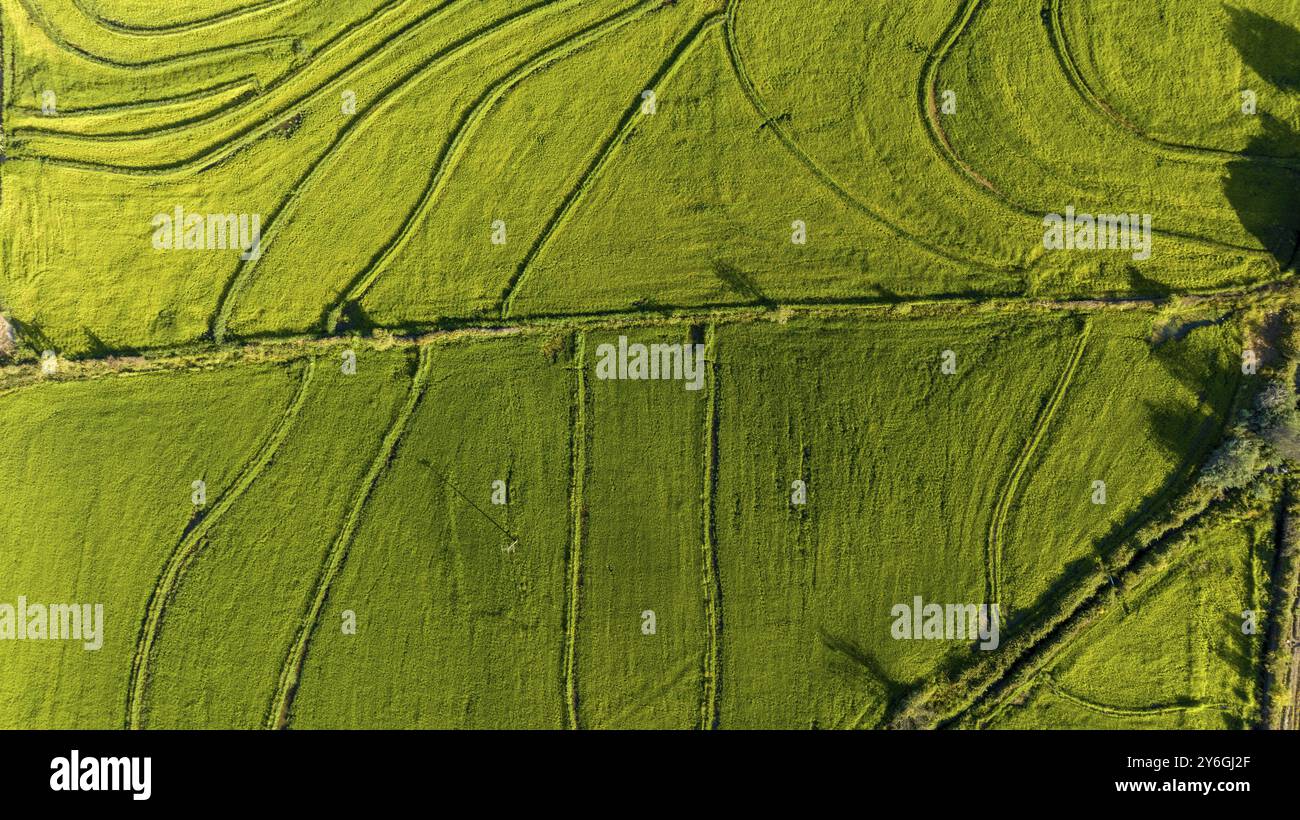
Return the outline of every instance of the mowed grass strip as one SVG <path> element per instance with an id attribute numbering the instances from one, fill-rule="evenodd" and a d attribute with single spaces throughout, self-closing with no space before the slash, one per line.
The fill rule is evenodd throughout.
<path id="1" fill-rule="evenodd" d="M 633 328 L 620 332 L 589 333 L 585 339 L 590 400 L 587 473 L 584 485 L 585 533 L 576 640 L 578 723 L 581 728 L 696 728 L 700 723 L 707 647 L 706 570 L 702 548 L 709 389 L 707 374 L 700 373 L 699 389 L 687 390 L 687 379 L 628 380 L 599 378 L 597 369 L 610 353 L 616 357 L 621 335 L 632 353 L 632 345 L 681 345 L 694 362 L 693 344 L 704 344 L 704 336 L 685 325 L 667 329 Z"/>

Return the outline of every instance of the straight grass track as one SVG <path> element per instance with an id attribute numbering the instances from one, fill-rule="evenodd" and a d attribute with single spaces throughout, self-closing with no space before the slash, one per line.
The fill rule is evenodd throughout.
<path id="1" fill-rule="evenodd" d="M 707 443 L 703 489 L 702 559 L 706 633 L 699 729 L 717 729 L 720 721 L 722 618 L 722 591 L 718 557 L 716 518 L 720 418 L 719 411 L 717 326 L 711 322 L 705 329 L 704 341 L 707 372 L 705 384 L 706 418 L 704 439 Z"/>
<path id="2" fill-rule="evenodd" d="M 566 586 L 564 621 L 565 626 L 563 678 L 566 724 L 569 729 L 579 729 L 578 691 L 576 661 L 577 626 L 581 595 L 582 558 L 586 516 L 584 489 L 587 470 L 586 456 L 589 435 L 588 418 L 590 398 L 586 380 L 587 346 L 586 333 L 579 331 L 574 334 L 574 392 L 572 404 L 570 515 L 570 537 L 566 557 Z"/>

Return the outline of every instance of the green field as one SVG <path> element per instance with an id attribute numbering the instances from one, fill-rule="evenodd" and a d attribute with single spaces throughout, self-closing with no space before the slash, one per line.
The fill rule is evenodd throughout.
<path id="1" fill-rule="evenodd" d="M 1300 704 L 1280 628 L 1295 599 L 1290 542 L 1300 447 L 1294 281 L 1300 228 L 1300 1 L 954 0 L 924 4 L 773 0 L 351 0 L 337 3 L 213 0 L 188 9 L 129 0 L 0 0 L 0 644 L 0 728 L 1247 728 L 1295 721 Z M 995 637 L 922 626 L 921 605 L 998 607 Z M 54 633 L 54 605 L 102 605 L 100 646 Z"/>

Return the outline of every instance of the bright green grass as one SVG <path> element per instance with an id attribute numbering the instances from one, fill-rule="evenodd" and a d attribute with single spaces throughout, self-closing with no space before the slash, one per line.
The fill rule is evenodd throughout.
<path id="1" fill-rule="evenodd" d="M 406 429 L 390 466 L 381 474 L 311 640 L 290 725 L 297 727 L 563 727 L 565 714 L 563 668 L 566 545 L 569 539 L 569 411 L 575 377 L 563 361 L 547 362 L 536 337 L 467 343 L 432 350 L 430 384 Z M 509 505 L 491 504 L 492 481 L 507 481 Z M 343 611 L 356 612 L 357 634 L 342 634 Z M 511 531 L 518 540 L 513 552 L 502 551 L 512 542 L 493 522 Z"/>
<path id="2" fill-rule="evenodd" d="M 1001 601 L 1009 616 L 1035 609 L 1062 579 L 1089 572 L 1143 521 L 1160 511 L 1183 490 L 1192 471 L 1221 436 L 1226 410 L 1240 381 L 1239 344 L 1230 325 L 1199 327 L 1184 337 L 1151 345 L 1151 316 L 1135 313 L 1093 317 L 1089 338 L 1058 409 L 1044 430 L 1042 442 L 1033 453 L 1006 517 Z M 1094 504 L 1094 481 L 1105 481 L 1105 504 Z"/>
<path id="3" fill-rule="evenodd" d="M 700 725 L 702 681 L 707 640 L 702 498 L 705 479 L 707 390 L 687 391 L 681 381 L 632 381 L 589 379 L 589 438 L 587 442 L 581 584 L 576 651 L 579 726 L 594 728 L 693 728 Z M 630 344 L 690 343 L 687 327 L 667 331 L 623 330 Z M 590 334 L 586 342 L 589 361 L 601 343 L 617 344 L 617 333 Z M 642 634 L 644 612 L 654 612 L 655 634 Z"/>
<path id="4" fill-rule="evenodd" d="M 519 289 L 512 312 L 518 315 L 772 301 L 787 302 L 958 292 L 968 289 L 1012 290 L 1014 281 L 987 276 L 910 246 L 834 194 L 784 148 L 749 102 L 728 61 L 721 27 L 702 32 L 677 69 L 658 88 L 658 113 L 633 123 L 627 139 L 612 148 L 607 165 L 592 180 L 586 196 L 571 210 L 552 244 L 539 254 Z M 806 224 L 807 244 L 792 242 L 796 220 Z"/>
<path id="5" fill-rule="evenodd" d="M 6 500 L 0 515 L 0 600 L 13 605 L 21 594 L 32 603 L 103 603 L 105 636 L 101 650 L 87 651 L 72 641 L 4 641 L 0 651 L 0 725 L 11 728 L 62 727 L 121 728 L 132 655 L 148 599 L 163 566 L 196 511 L 191 502 L 191 482 L 205 479 L 209 510 L 231 486 L 287 404 L 298 374 L 297 368 L 256 367 L 38 385 L 0 399 L 1 450 L 6 468 L 0 476 L 0 492 Z"/>
<path id="6" fill-rule="evenodd" d="M 765 108 L 789 138 L 791 153 L 804 157 L 859 205 L 894 227 L 900 237 L 881 249 L 892 264 L 876 266 L 881 276 L 895 274 L 894 258 L 903 258 L 943 270 L 945 255 L 957 261 L 974 286 L 1018 280 L 1043 252 L 1028 237 L 1034 223 L 989 205 L 952 173 L 926 135 L 917 86 L 930 54 L 957 7 L 953 2 L 910 5 L 904 15 L 884 4 L 790 3 L 783 0 L 742 0 L 735 4 L 730 42 Z M 902 276 L 893 288 L 910 293 L 925 283 L 925 278 Z"/>
<path id="7" fill-rule="evenodd" d="M 1235 286 L 1275 276 L 1294 251 L 1293 169 L 1160 145 L 1124 127 L 1073 86 L 1036 1 L 986 0 L 964 25 L 954 2 L 910 10 L 777 0 L 516 4 L 503 0 L 400 3 L 354 0 L 338 10 L 285 2 L 216 21 L 160 19 L 161 33 L 131 31 L 134 6 L 90 12 L 127 28 L 96 22 L 66 0 L 5 5 L 4 179 L 0 205 L 0 308 L 21 324 L 28 347 L 74 354 L 170 346 L 200 339 L 334 331 L 338 326 L 429 326 L 441 321 L 773 302 L 783 303 L 990 294 L 1086 295 Z M 1240 79 L 1273 87 L 1257 127 L 1223 131 L 1223 145 L 1285 140 L 1294 118 L 1286 59 L 1258 57 L 1259 43 L 1286 43 L 1295 8 L 1289 4 L 1260 38 L 1241 33 L 1212 37 L 1190 65 L 1221 63 L 1230 49 L 1249 50 Z M 1042 249 L 1041 213 L 1070 206 L 1089 212 L 1151 212 L 1159 231 L 1151 260 L 1133 261 L 1127 252 L 1052 254 Z M 235 252 L 161 252 L 151 247 L 152 218 L 179 205 L 194 213 L 260 213 L 265 231 L 262 258 L 243 262 Z M 1124 82 L 1128 40 L 1092 36 L 1069 2 L 1059 16 L 1085 84 L 1103 99 Z M 1169 11 L 1156 48 L 1162 66 L 1186 49 L 1180 37 L 1224 23 L 1222 8 L 1199 3 Z M 1190 93 L 1189 111 L 1200 111 L 1233 80 L 1230 66 Z M 956 91 L 957 114 L 930 114 L 931 102 L 944 90 Z M 57 93 L 59 115 L 43 116 L 38 104 L 46 87 Z M 791 242 L 794 222 L 806 224 L 808 244 Z M 641 113 L 641 93 L 656 93 L 655 113 Z M 505 223 L 505 245 L 491 242 L 496 220 Z M 1188 133 L 1193 146 L 1220 138 Z"/>
<path id="8" fill-rule="evenodd" d="M 146 727 L 261 727 L 295 629 L 301 620 L 328 547 L 338 533 L 365 472 L 410 385 L 410 352 L 379 353 L 362 351 L 354 375 L 343 374 L 337 357 L 319 359 L 305 403 L 274 461 L 210 533 L 203 550 L 185 574 L 163 620 L 147 691 Z"/>
<path id="9" fill-rule="evenodd" d="M 198 11 L 131 0 L 7 0 L 1 9 L 0 312 L 20 333 L 22 368 L 47 348 L 74 357 L 294 336 L 524 322 L 520 335 L 446 337 L 380 353 L 364 343 L 357 376 L 344 376 L 328 344 L 294 362 L 0 390 L 7 470 L 0 480 L 0 598 L 103 601 L 109 639 L 99 653 L 57 643 L 0 645 L 0 726 L 121 726 L 210 726 L 873 727 L 913 688 L 981 656 L 968 643 L 891 640 L 889 607 L 903 601 L 1000 602 L 1008 634 L 1043 617 L 1136 526 L 1167 509 L 1216 437 L 1239 382 L 1240 331 L 1213 312 L 1155 345 L 1151 313 L 1088 306 L 1088 315 L 979 303 L 982 296 L 1097 297 L 1239 287 L 1278 277 L 1295 259 L 1300 30 L 1298 0 L 1127 4 L 1106 0 L 969 0 L 903 5 L 783 0 L 349 0 L 329 5 L 272 0 L 219 0 Z M 1240 642 L 1215 630 L 1256 588 L 1242 583 L 1264 524 L 1204 536 L 1204 551 L 1129 598 L 1031 685 L 1018 725 L 1243 725 L 1253 718 Z M 711 340 L 707 387 L 595 380 L 594 349 L 622 333 L 644 341 Z M 1152 213 L 1154 254 L 1045 252 L 1041 216 L 1065 210 Z M 154 250 L 151 219 L 180 205 L 190 212 L 260 214 L 263 255 Z M 958 298 L 975 304 L 943 316 L 934 304 L 857 315 L 727 324 L 734 308 Z M 207 478 L 210 514 L 190 530 L 189 481 Z M 627 330 L 575 330 L 572 317 L 626 313 Z M 790 507 L 792 480 L 809 482 L 808 505 Z M 645 317 L 671 308 L 691 317 L 651 327 Z M 1258 91 L 1260 114 L 1241 114 L 1241 89 Z M 938 373 L 942 350 L 957 352 L 957 375 Z M 495 479 L 509 483 L 509 505 L 490 504 Z M 1095 479 L 1107 482 L 1106 505 L 1090 504 Z M 956 113 L 938 111 L 942 91 L 955 92 Z M 56 93 L 57 115 L 40 111 L 46 88 Z"/>
<path id="10" fill-rule="evenodd" d="M 568 197 L 612 173 L 617 178 L 631 170 L 588 173 L 603 156 L 617 154 L 617 149 L 606 150 L 606 141 L 616 137 L 629 110 L 639 110 L 642 92 L 653 85 L 666 114 L 680 108 L 682 88 L 675 79 L 666 85 L 655 78 L 678 45 L 692 37 L 698 19 L 710 3 L 681 3 L 682 12 L 641 14 L 608 36 L 619 43 L 619 59 L 611 60 L 606 40 L 572 54 L 529 75 L 526 81 L 511 87 L 498 82 L 504 95 L 486 111 L 468 141 L 470 149 L 448 166 L 445 178 L 415 219 L 411 239 L 398 250 L 372 286 L 361 294 L 361 307 L 373 322 L 385 325 L 426 322 L 432 317 L 495 313 L 512 278 L 521 277 L 519 306 L 535 303 L 533 295 L 553 274 L 541 271 L 551 256 L 550 246 L 570 229 L 558 226 Z M 563 254 L 567 265 L 586 271 L 602 271 L 605 260 L 594 247 Z M 633 219 L 611 212 L 604 215 L 599 230 L 602 234 L 625 237 Z M 505 222 L 507 240 L 503 246 L 491 243 L 492 221 Z M 651 126 L 651 119 L 637 115 L 633 121 L 638 134 Z"/>
<path id="11" fill-rule="evenodd" d="M 1292 239 L 1260 242 L 1254 225 L 1240 216 L 1241 202 L 1225 181 L 1229 157 L 1186 156 L 1144 141 L 1105 117 L 1070 81 L 1053 50 L 1054 40 L 1035 0 L 1006 0 L 981 4 L 940 66 L 935 87 L 955 91 L 958 113 L 939 117 L 957 158 L 971 169 L 962 181 L 992 206 L 1038 218 L 1045 213 L 1064 213 L 1068 205 L 1088 214 L 1151 213 L 1155 231 L 1151 259 L 1134 261 L 1123 251 L 1056 255 L 1035 275 L 1038 289 L 1094 293 L 1133 289 L 1149 292 L 1163 288 L 1194 289 L 1264 278 L 1276 272 L 1275 254 L 1288 258 Z M 1297 177 L 1283 169 L 1251 176 L 1250 186 L 1256 198 L 1289 203 Z M 1027 241 L 1041 240 L 1042 226 L 1030 226 Z M 975 176 L 992 185 L 986 190 Z"/>
<path id="12" fill-rule="evenodd" d="M 1269 140 L 1269 116 L 1295 130 L 1300 128 L 1295 26 L 1300 23 L 1300 4 L 1292 0 L 1249 0 L 1227 4 L 1205 0 L 1194 2 L 1156 2 L 1137 6 L 1117 0 L 1059 1 L 1072 54 L 1080 65 L 1085 79 L 1116 113 L 1150 137 L 1174 144 L 1225 151 L 1265 150 L 1270 154 L 1295 156 L 1300 150 L 1295 142 Z M 1243 90 L 1254 90 L 1261 117 L 1243 114 Z"/>
<path id="13" fill-rule="evenodd" d="M 723 598 L 721 726 L 849 727 L 874 725 L 889 700 L 933 670 L 946 657 L 970 661 L 969 643 L 892 639 L 890 608 L 920 595 L 929 603 L 981 603 L 986 599 L 985 537 L 1003 479 L 1032 427 L 1034 415 L 1075 344 L 1079 323 L 1066 319 L 1024 321 L 1015 330 L 993 321 L 762 325 L 725 328 L 720 332 L 719 480 L 715 502 Z M 791 481 L 807 481 L 809 502 L 802 508 L 791 507 Z M 940 353 L 947 348 L 957 353 L 958 374 L 940 375 Z"/>
<path id="14" fill-rule="evenodd" d="M 604 381 L 594 377 L 600 343 L 704 342 L 706 328 L 684 324 L 585 333 L 582 383 L 565 336 L 464 337 L 381 354 L 361 345 L 357 375 L 342 375 L 336 351 L 318 358 L 296 413 L 285 415 L 306 363 L 35 386 L 4 397 L 17 469 L 7 532 L 40 532 L 41 551 L 8 550 L 14 597 L 106 601 L 111 641 L 97 654 L 60 645 L 6 644 L 21 668 L 39 658 L 75 669 L 79 694 L 15 697 L 11 725 L 120 725 L 144 605 L 182 533 L 197 454 L 207 454 L 210 505 L 233 485 L 245 489 L 209 523 L 169 598 L 148 662 L 141 721 L 146 726 L 264 726 L 290 691 L 289 725 L 693 727 L 720 726 L 876 726 L 896 699 L 942 666 L 978 659 L 968 642 L 893 640 L 890 608 L 900 602 L 978 603 L 993 595 L 1019 619 L 1048 615 L 1030 606 L 1128 526 L 1163 505 L 1214 430 L 1235 379 L 1224 375 L 1233 343 L 1228 326 L 1203 326 L 1151 349 L 1151 315 L 1137 312 L 1084 319 L 1069 314 L 955 319 L 799 319 L 718 326 L 710 359 L 719 373 L 691 392 L 680 381 Z M 185 429 L 170 447 L 124 448 L 139 464 L 105 462 L 118 443 Z M 47 461 L 58 440 L 74 440 L 92 468 Z M 128 476 L 129 519 L 107 504 L 102 486 Z M 1108 480 L 1108 505 L 1087 503 L 1094 471 Z M 808 505 L 790 506 L 791 481 L 808 482 Z M 509 504 L 490 503 L 496 479 L 508 482 Z M 166 486 L 179 496 L 172 514 L 159 517 Z M 944 349 L 957 354 L 957 374 L 939 372 Z M 284 433 L 259 472 L 248 473 L 270 441 Z M 300 677 L 289 660 L 300 640 L 307 647 Z M 646 610 L 655 612 L 655 634 L 641 632 Z M 357 635 L 342 631 L 347 610 L 357 617 Z M 1063 670 L 1052 680 L 1076 695 Z"/>

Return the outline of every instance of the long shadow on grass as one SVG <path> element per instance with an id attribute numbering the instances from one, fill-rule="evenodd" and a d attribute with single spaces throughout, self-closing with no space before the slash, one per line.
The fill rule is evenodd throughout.
<path id="1" fill-rule="evenodd" d="M 1229 16 L 1229 36 L 1245 64 L 1271 87 L 1255 89 L 1261 129 L 1248 143 L 1242 157 L 1229 163 L 1223 184 L 1225 195 L 1242 223 L 1284 270 L 1294 265 L 1300 242 L 1300 173 L 1294 168 L 1256 159 L 1251 156 L 1300 156 L 1300 132 L 1267 112 L 1271 100 L 1300 93 L 1300 31 L 1289 25 L 1254 12 L 1230 7 L 1227 11 Z"/>
<path id="2" fill-rule="evenodd" d="M 915 687 L 893 679 L 879 662 L 876 657 L 849 638 L 830 634 L 824 629 L 820 629 L 819 635 L 823 646 L 837 655 L 845 659 L 850 672 L 864 673 L 871 683 L 880 688 L 884 704 L 884 711 L 887 715 L 899 700 Z"/>

